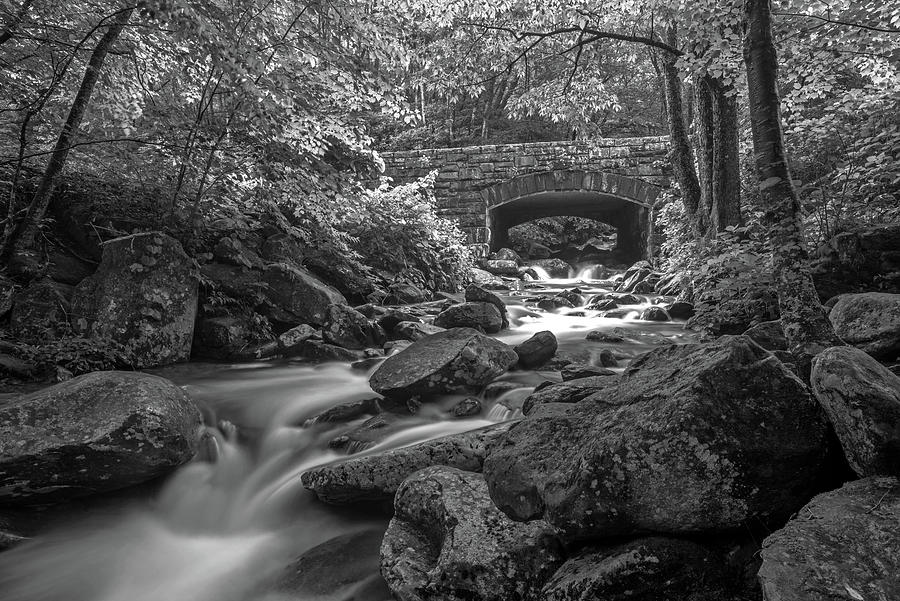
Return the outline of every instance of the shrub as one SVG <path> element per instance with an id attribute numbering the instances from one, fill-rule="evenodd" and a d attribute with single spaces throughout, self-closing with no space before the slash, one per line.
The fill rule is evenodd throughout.
<path id="1" fill-rule="evenodd" d="M 345 214 L 335 226 L 350 236 L 349 246 L 372 267 L 395 274 L 405 270 L 417 270 L 423 274 L 425 286 L 433 290 L 458 290 L 468 279 L 474 261 L 465 236 L 455 221 L 439 216 L 436 209 L 433 188 L 436 172 L 412 183 L 392 187 L 387 183 L 382 183 L 377 189 L 364 191 L 348 200 Z"/>

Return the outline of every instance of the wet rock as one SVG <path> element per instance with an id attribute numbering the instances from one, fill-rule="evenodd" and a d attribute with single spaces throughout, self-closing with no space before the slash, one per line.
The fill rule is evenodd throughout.
<path id="1" fill-rule="evenodd" d="M 237 361 L 250 362 L 263 360 L 272 358 L 280 354 L 281 350 L 277 341 L 273 340 L 260 341 L 249 344 L 239 349 L 233 354 L 232 358 Z"/>
<path id="2" fill-rule="evenodd" d="M 592 330 L 586 334 L 585 339 L 590 341 L 610 343 L 620 343 L 625 342 L 625 337 L 620 334 L 606 331 L 604 330 Z"/>
<path id="3" fill-rule="evenodd" d="M 366 317 L 377 317 L 376 321 L 387 333 L 392 333 L 399 323 L 406 322 L 412 322 L 416 323 L 421 321 L 418 316 L 404 310 L 390 307 L 379 308 L 381 313 L 376 316 L 370 315 Z"/>
<path id="4" fill-rule="evenodd" d="M 321 333 L 310 325 L 306 324 L 301 324 L 284 332 L 278 336 L 277 341 L 280 349 L 280 353 L 287 357 L 292 357 L 301 353 L 302 343 L 312 338 L 317 338 L 321 337 Z"/>
<path id="5" fill-rule="evenodd" d="M 691 303 L 680 301 L 676 301 L 665 305 L 665 308 L 671 317 L 675 319 L 688 319 L 696 313 L 694 307 Z"/>
<path id="6" fill-rule="evenodd" d="M 69 322 L 68 317 L 71 313 L 70 297 L 71 289 L 47 279 L 40 279 L 15 292 L 12 298 L 12 307 L 10 317 L 10 330 L 19 341 L 44 341 L 61 336 L 68 328 Z"/>
<path id="7" fill-rule="evenodd" d="M 363 359 L 365 356 L 363 352 L 359 350 L 347 349 L 343 347 L 310 338 L 303 341 L 296 345 L 291 353 L 291 356 L 301 357 L 315 361 L 321 361 L 325 362 L 330 361 L 351 362 Z"/>
<path id="8" fill-rule="evenodd" d="M 564 297 L 555 296 L 553 297 L 541 297 L 536 304 L 537 307 L 545 311 L 551 312 L 561 308 L 574 308 L 575 306 L 573 303 Z"/>
<path id="9" fill-rule="evenodd" d="M 618 366 L 618 362 L 615 355 L 611 350 L 607 349 L 603 349 L 596 355 L 596 361 L 599 362 L 600 366 L 605 368 L 616 367 Z"/>
<path id="10" fill-rule="evenodd" d="M 642 298 L 632 294 L 625 294 L 617 297 L 616 300 L 618 305 L 621 306 L 627 305 L 627 306 L 643 304 L 644 300 Z"/>
<path id="11" fill-rule="evenodd" d="M 168 380 L 147 374 L 127 372 L 93 372 L 15 399 L 0 407 L 0 503 L 9 504 L 53 502 L 123 488 L 164 475 L 191 459 L 197 450 L 201 431 L 200 413 L 183 390 Z"/>
<path id="12" fill-rule="evenodd" d="M 450 413 L 457 418 L 462 418 L 469 417 L 480 414 L 482 411 L 482 402 L 477 398 L 471 396 L 460 401 L 451 408 Z"/>
<path id="13" fill-rule="evenodd" d="M 485 474 L 495 503 L 512 517 L 524 520 L 543 517 L 572 540 L 647 532 L 690 533 L 738 528 L 748 520 L 780 520 L 797 510 L 814 491 L 824 466 L 827 428 L 822 413 L 805 386 L 785 365 L 745 337 L 722 337 L 712 344 L 690 344 L 656 348 L 632 363 L 617 384 L 555 414 L 541 417 L 538 411 L 512 428 L 485 461 Z"/>
<path id="14" fill-rule="evenodd" d="M 454 305 L 441 312 L 434 320 L 434 325 L 446 329 L 460 327 L 480 329 L 487 333 L 495 333 L 501 330 L 503 322 L 502 314 L 494 304 L 485 302 L 467 302 Z"/>
<path id="15" fill-rule="evenodd" d="M 301 482 L 305 488 L 312 490 L 321 501 L 331 504 L 343 505 L 366 501 L 388 500 L 392 498 L 403 481 L 418 470 L 431 466 L 444 465 L 467 471 L 480 472 L 489 447 L 510 428 L 511 423 L 506 423 L 434 439 L 414 445 L 390 450 L 375 454 L 351 458 L 343 462 L 311 469 L 301 475 Z"/>
<path id="16" fill-rule="evenodd" d="M 552 254 L 552 250 L 547 246 L 537 242 L 529 241 L 526 244 L 523 252 L 531 259 L 548 259 Z"/>
<path id="17" fill-rule="evenodd" d="M 201 358 L 224 359 L 232 358 L 251 343 L 250 329 L 247 320 L 239 317 L 205 317 L 198 320 L 192 352 L 193 356 Z"/>
<path id="18" fill-rule="evenodd" d="M 379 347 L 385 342 L 386 337 L 382 328 L 368 320 L 364 315 L 352 308 L 341 304 L 332 304 L 326 308 L 326 319 L 322 332 L 323 339 L 327 342 L 348 349 L 361 350 L 366 348 Z"/>
<path id="19" fill-rule="evenodd" d="M 392 341 L 385 342 L 384 349 L 385 355 L 389 356 L 406 348 L 412 344 L 412 341 L 408 340 L 396 340 Z"/>
<path id="20" fill-rule="evenodd" d="M 76 330 L 91 337 L 106 337 L 121 344 L 134 367 L 145 368 L 189 360 L 197 311 L 199 274 L 193 260 L 188 257 L 177 240 L 161 233 L 145 233 L 117 238 L 104 244 L 102 261 L 95 274 L 81 282 L 76 288 L 72 304 Z"/>
<path id="21" fill-rule="evenodd" d="M 815 496 L 784 528 L 765 538 L 762 551 L 763 564 L 758 574 L 765 601 L 830 601 L 834 599 L 861 600 L 885 600 L 900 599 L 900 554 L 898 550 L 897 532 L 900 527 L 900 482 L 896 478 L 872 477 L 848 483 L 840 489 Z"/>
<path id="22" fill-rule="evenodd" d="M 348 601 L 387 601 L 390 597 L 390 592 L 380 573 L 379 551 L 383 535 L 381 528 L 372 528 L 340 535 L 322 543 L 305 552 L 288 566 L 278 578 L 255 598 L 284 599 L 342 599 Z"/>
<path id="23" fill-rule="evenodd" d="M 813 393 L 824 409 L 837 435 L 849 464 L 859 476 L 888 475 L 900 475 L 900 378 L 863 351 L 852 347 L 834 347 L 825 350 L 814 358 L 811 379 Z"/>
<path id="24" fill-rule="evenodd" d="M 388 358 L 369 379 L 371 388 L 382 395 L 406 398 L 418 395 L 429 395 L 456 392 L 480 388 L 512 367 L 519 360 L 513 349 L 503 343 L 469 328 L 455 328 L 421 339 L 402 351 Z"/>
<path id="25" fill-rule="evenodd" d="M 525 369 L 533 369 L 541 366 L 547 363 L 556 353 L 558 347 L 558 343 L 555 335 L 550 331 L 543 331 L 538 333 L 513 348 L 518 357 L 518 364 Z"/>
<path id="26" fill-rule="evenodd" d="M 440 327 L 430 324 L 425 324 L 418 321 L 405 321 L 397 324 L 394 328 L 394 333 L 396 337 L 415 342 L 432 335 L 445 331 L 445 328 Z"/>
<path id="27" fill-rule="evenodd" d="M 618 290 L 622 292 L 638 292 L 637 287 L 645 282 L 649 285 L 642 288 L 642 292 L 648 293 L 653 291 L 655 284 L 658 280 L 658 276 L 651 282 L 647 281 L 653 274 L 652 268 L 646 267 L 637 268 L 634 266 L 625 272 L 621 285 Z"/>
<path id="28" fill-rule="evenodd" d="M 606 601 L 692 601 L 696 599 L 727 599 L 725 595 L 703 596 L 719 590 L 723 579 L 722 558 L 699 544 L 671 538 L 653 537 L 633 540 L 619 545 L 585 549 L 566 561 L 546 584 L 541 597 L 542 601 L 565 601 L 599 599 Z"/>
<path id="29" fill-rule="evenodd" d="M 501 314 L 502 321 L 501 328 L 509 328 L 508 312 L 506 305 L 500 297 L 492 292 L 476 284 L 470 284 L 465 291 L 465 300 L 469 302 L 484 302 L 489 303 L 495 306 Z"/>
<path id="30" fill-rule="evenodd" d="M 328 409 L 314 416 L 306 421 L 304 425 L 309 426 L 319 424 L 342 423 L 352 421 L 367 415 L 372 416 L 379 414 L 383 411 L 381 406 L 377 397 L 374 397 L 350 403 L 344 403 Z"/>
<path id="31" fill-rule="evenodd" d="M 338 450 L 343 450 L 350 454 L 361 452 L 382 441 L 389 436 L 405 429 L 408 425 L 400 415 L 382 412 L 376 414 L 359 425 L 339 436 L 329 441 L 329 447 Z"/>
<path id="32" fill-rule="evenodd" d="M 618 384 L 618 375 L 611 371 L 609 375 L 596 375 L 565 381 L 561 383 L 551 383 L 543 387 L 537 388 L 525 399 L 523 406 L 523 413 L 528 416 L 536 406 L 554 403 L 565 403 L 569 404 L 578 402 Z"/>
<path id="33" fill-rule="evenodd" d="M 670 317 L 664 308 L 657 306 L 651 306 L 642 311 L 639 318 L 644 321 L 652 321 L 661 322 L 670 321 Z"/>
<path id="34" fill-rule="evenodd" d="M 538 599 L 542 586 L 561 563 L 562 550 L 550 527 L 543 522 L 517 523 L 504 516 L 491 502 L 483 478 L 479 475 L 444 467 L 436 467 L 420 471 L 405 481 L 398 491 L 394 501 L 395 514 L 385 535 L 381 550 L 382 572 L 395 598 L 402 601 L 506 601 L 514 599 Z"/>
<path id="35" fill-rule="evenodd" d="M 564 299 L 574 306 L 580 306 L 584 304 L 584 299 L 579 288 L 573 288 L 575 289 L 564 290 L 557 293 L 556 298 Z"/>
<path id="36" fill-rule="evenodd" d="M 517 252 L 511 249 L 507 248 L 502 248 L 496 252 L 492 254 L 490 258 L 494 260 L 500 260 L 513 261 L 520 265 L 522 264 L 522 259 Z"/>
<path id="37" fill-rule="evenodd" d="M 572 270 L 571 265 L 564 260 L 555 258 L 551 259 L 546 259 L 531 260 L 530 265 L 539 267 L 546 271 L 551 278 L 569 278 Z"/>
<path id="38" fill-rule="evenodd" d="M 405 281 L 392 282 L 388 287 L 389 295 L 385 300 L 385 304 L 403 305 L 421 303 L 430 300 L 430 294 L 419 286 Z"/>
<path id="39" fill-rule="evenodd" d="M 758 323 L 746 330 L 744 334 L 753 340 L 758 344 L 767 350 L 774 351 L 778 350 L 783 351 L 787 351 L 787 340 L 780 320 L 775 320 Z"/>
<path id="40" fill-rule="evenodd" d="M 507 260 L 499 260 L 489 259 L 482 262 L 483 268 L 488 272 L 495 275 L 502 275 L 513 276 L 517 275 L 519 266 L 515 261 Z"/>
<path id="41" fill-rule="evenodd" d="M 346 300 L 340 292 L 320 280 L 311 273 L 301 268 L 283 263 L 275 263 L 266 266 L 262 276 L 267 288 L 265 294 L 269 303 L 268 314 L 272 320 L 293 326 L 305 323 L 320 326 L 326 322 L 328 307 L 333 304 L 347 305 Z"/>
<path id="42" fill-rule="evenodd" d="M 847 343 L 858 348 L 876 357 L 891 357 L 900 352 L 900 294 L 872 293 L 848 294 L 840 296 L 828 315 L 838 336 Z"/>
<path id="43" fill-rule="evenodd" d="M 607 368 L 588 364 L 578 364 L 574 363 L 565 366 L 560 370 L 561 376 L 564 382 L 585 378 L 597 376 L 613 376 L 617 373 Z"/>
<path id="44" fill-rule="evenodd" d="M 616 300 L 607 298 L 595 297 L 588 304 L 586 308 L 590 310 L 601 311 L 608 311 L 617 309 L 619 305 Z"/>

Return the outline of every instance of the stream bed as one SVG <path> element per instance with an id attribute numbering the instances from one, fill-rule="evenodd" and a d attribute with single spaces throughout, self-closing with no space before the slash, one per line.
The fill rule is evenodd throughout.
<path id="1" fill-rule="evenodd" d="M 306 427 L 306 420 L 336 405 L 373 397 L 367 379 L 375 367 L 363 371 L 342 363 L 263 362 L 239 365 L 191 363 L 154 371 L 184 387 L 202 409 L 210 437 L 200 457 L 165 480 L 50 510 L 43 516 L 32 540 L 0 554 L 0 601 L 254 601 L 307 600 L 380 601 L 391 597 L 378 572 L 378 544 L 390 518 L 389 507 L 375 502 L 341 509 L 323 504 L 300 485 L 300 474 L 311 468 L 347 458 L 347 450 L 335 450 L 328 443 L 364 421 Z M 644 295 L 642 305 L 629 306 L 625 316 L 610 319 L 582 307 L 543 311 L 526 299 L 578 287 L 585 299 L 612 291 L 607 281 L 576 278 L 533 282 L 504 296 L 512 326 L 495 337 L 513 346 L 542 330 L 552 330 L 559 340 L 558 355 L 580 363 L 596 363 L 599 352 L 609 348 L 617 355 L 620 372 L 635 357 L 663 341 L 687 342 L 693 339 L 680 322 L 638 321 L 638 312 L 654 302 Z M 455 419 L 448 411 L 464 394 L 423 405 L 417 413 L 394 424 L 383 438 L 354 451 L 373 453 L 521 417 L 520 404 L 536 385 L 546 380 L 560 381 L 558 370 L 512 371 L 500 378 L 511 383 L 500 396 L 484 399 L 480 415 Z M 585 340 L 588 331 L 621 328 L 631 334 L 617 344 Z"/>

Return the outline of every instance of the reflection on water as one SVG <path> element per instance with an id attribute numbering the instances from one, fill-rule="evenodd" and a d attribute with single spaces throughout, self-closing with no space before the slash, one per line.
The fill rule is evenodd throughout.
<path id="1" fill-rule="evenodd" d="M 196 461 L 182 468 L 151 498 L 128 497 L 81 513 L 29 542 L 0 555 L 0 601 L 272 601 L 271 584 L 296 557 L 324 542 L 349 533 L 386 528 L 387 516 L 377 510 L 339 510 L 320 504 L 299 483 L 299 474 L 312 467 L 339 460 L 345 454 L 329 449 L 328 441 L 363 422 L 363 418 L 348 424 L 303 428 L 304 421 L 330 407 L 371 397 L 367 375 L 342 364 L 312 365 L 283 363 L 234 366 L 191 364 L 159 371 L 185 387 L 202 406 L 211 438 L 207 447 L 211 462 Z M 637 322 L 633 318 L 648 300 L 623 319 L 605 318 L 585 308 L 542 311 L 526 304 L 527 297 L 578 286 L 586 300 L 610 289 L 586 278 L 599 272 L 586 267 L 575 280 L 542 280 L 539 289 L 518 290 L 507 296 L 512 327 L 497 337 L 515 345 L 541 330 L 551 330 L 558 336 L 561 355 L 589 359 L 604 346 L 584 340 L 587 330 L 618 328 L 660 333 L 676 341 L 685 338 L 680 323 Z M 521 403 L 543 375 L 516 371 L 503 377 L 513 383 L 510 390 L 485 403 L 484 418 L 450 419 L 446 412 L 458 398 L 446 398 L 405 421 L 363 452 L 373 453 L 522 416 Z M 350 599 L 344 588 L 331 593 L 292 591 L 291 599 Z M 615 350 L 626 357 L 648 349 L 638 341 L 626 341 Z M 368 581 L 379 578 L 368 557 L 360 569 L 374 570 Z"/>

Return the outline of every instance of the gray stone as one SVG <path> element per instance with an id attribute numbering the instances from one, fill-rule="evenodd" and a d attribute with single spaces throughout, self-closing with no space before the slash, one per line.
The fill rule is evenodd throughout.
<path id="1" fill-rule="evenodd" d="M 361 350 L 366 348 L 379 347 L 385 342 L 386 337 L 382 328 L 368 320 L 363 314 L 348 306 L 340 304 L 332 304 L 327 307 L 326 314 L 326 319 L 322 332 L 323 339 L 329 343 L 349 349 Z"/>
<path id="2" fill-rule="evenodd" d="M 595 376 L 615 376 L 617 373 L 607 368 L 588 364 L 580 364 L 574 363 L 565 366 L 560 370 L 561 376 L 564 382 L 584 378 Z"/>
<path id="3" fill-rule="evenodd" d="M 499 310 L 494 304 L 487 302 L 467 302 L 454 305 L 441 312 L 434 320 L 434 325 L 446 329 L 458 327 L 464 327 L 480 329 L 487 333 L 497 333 L 502 329 L 503 317 Z"/>
<path id="4" fill-rule="evenodd" d="M 816 496 L 782 529 L 767 537 L 763 543 L 762 556 L 763 561 L 759 575 L 764 601 L 831 601 L 836 599 L 886 601 L 900 599 L 900 544 L 897 539 L 900 528 L 900 482 L 896 478 L 872 477 L 848 483 L 839 489 Z"/>
<path id="5" fill-rule="evenodd" d="M 508 313 L 506 305 L 500 297 L 494 293 L 476 284 L 470 284 L 465 291 L 465 300 L 469 302 L 486 302 L 492 304 L 497 308 L 501 315 L 502 321 L 501 328 L 509 328 Z"/>
<path id="6" fill-rule="evenodd" d="M 870 293 L 841 295 L 828 315 L 838 336 L 847 343 L 856 347 L 876 357 L 890 357 L 900 352 L 900 294 Z"/>
<path id="7" fill-rule="evenodd" d="M 113 239 L 104 244 L 101 263 L 96 273 L 78 284 L 73 298 L 72 311 L 76 328 L 87 336 L 109 338 L 121 344 L 133 365 L 142 368 L 169 364 L 189 360 L 197 311 L 199 274 L 193 260 L 186 254 L 177 240 L 161 233 L 145 233 Z"/>
<path id="8" fill-rule="evenodd" d="M 232 358 L 251 343 L 251 338 L 246 318 L 233 317 L 205 317 L 198 320 L 192 352 L 193 356 L 202 358 L 225 359 Z"/>
<path id="9" fill-rule="evenodd" d="M 454 328 L 421 339 L 400 352 L 387 358 L 371 377 L 369 382 L 374 391 L 387 396 L 406 397 L 457 392 L 480 388 L 512 367 L 519 360 L 513 349 L 503 343 L 469 328 Z"/>
<path id="10" fill-rule="evenodd" d="M 450 412 L 455 418 L 463 418 L 478 415 L 482 412 L 482 404 L 479 398 L 472 397 L 468 397 L 456 403 L 451 409 Z"/>
<path id="11" fill-rule="evenodd" d="M 651 306 L 642 311 L 639 318 L 644 321 L 652 321 L 661 322 L 670 321 L 671 318 L 664 308 L 656 306 Z"/>
<path id="12" fill-rule="evenodd" d="M 289 356 L 293 356 L 299 353 L 303 342 L 312 338 L 317 338 L 321 336 L 320 332 L 308 324 L 301 324 L 290 329 L 279 335 L 277 341 L 282 355 Z"/>
<path id="13" fill-rule="evenodd" d="M 618 375 L 610 371 L 608 375 L 596 375 L 567 380 L 561 383 L 554 383 L 536 390 L 524 400 L 523 413 L 528 416 L 536 406 L 554 403 L 576 403 L 597 393 L 618 385 Z"/>
<path id="14" fill-rule="evenodd" d="M 513 276 L 517 275 L 519 266 L 515 261 L 505 260 L 493 260 L 489 259 L 482 262 L 484 269 L 488 272 L 495 275 L 502 275 Z"/>
<path id="15" fill-rule="evenodd" d="M 418 472 L 405 481 L 398 491 L 394 501 L 395 513 L 383 540 L 381 551 L 382 572 L 395 598 L 401 601 L 507 601 L 515 599 L 537 599 L 543 584 L 562 562 L 562 550 L 550 527 L 544 522 L 516 523 L 505 516 L 491 503 L 483 478 L 479 475 L 444 467 L 433 467 Z"/>
<path id="16" fill-rule="evenodd" d="M 270 318 L 276 321 L 292 325 L 309 324 L 320 326 L 326 322 L 328 307 L 332 304 L 347 304 L 346 300 L 340 292 L 326 284 L 304 269 L 282 263 L 268 264 L 263 273 L 263 280 L 267 286 L 265 295 L 270 304 L 268 311 Z"/>
<path id="17" fill-rule="evenodd" d="M 300 475 L 303 486 L 315 492 L 319 499 L 330 504 L 343 505 L 366 501 L 388 500 L 392 498 L 402 482 L 418 470 L 435 465 L 445 465 L 467 471 L 480 472 L 489 447 L 510 428 L 510 423 L 504 423 L 462 433 L 447 436 L 375 454 L 351 458 L 342 462 L 312 469 Z"/>
<path id="18" fill-rule="evenodd" d="M 708 345 L 690 344 L 656 348 L 630 364 L 616 386 L 598 392 L 573 405 L 556 405 L 552 415 L 535 410 L 513 428 L 487 457 L 484 469 L 494 502 L 514 519 L 545 518 L 571 540 L 649 532 L 674 533 L 709 532 L 740 528 L 748 520 L 780 520 L 795 512 L 814 491 L 825 462 L 827 426 L 821 411 L 803 383 L 777 359 L 745 337 L 723 337 Z"/>
<path id="19" fill-rule="evenodd" d="M 547 363 L 555 355 L 558 348 L 558 343 L 555 335 L 550 331 L 543 331 L 538 333 L 513 348 L 518 357 L 518 362 L 520 366 L 527 369 L 531 369 L 539 367 Z"/>
<path id="20" fill-rule="evenodd" d="M 900 476 L 900 378 L 863 351 L 852 347 L 833 347 L 822 352 L 813 359 L 811 382 L 813 393 L 824 409 L 837 435 L 849 464 L 859 476 L 890 475 Z"/>
<path id="21" fill-rule="evenodd" d="M 164 475 L 191 459 L 197 450 L 201 433 L 201 414 L 183 390 L 168 380 L 147 374 L 128 372 L 93 372 L 18 398 L 0 408 L 0 502 L 7 504 L 51 502 L 123 488 Z"/>
<path id="22" fill-rule="evenodd" d="M 398 338 L 414 342 L 446 330 L 444 328 L 429 324 L 425 324 L 418 321 L 404 321 L 398 323 L 394 328 L 394 333 Z"/>
<path id="23" fill-rule="evenodd" d="M 719 591 L 723 577 L 722 558 L 699 544 L 684 540 L 658 537 L 637 539 L 613 546 L 587 548 L 566 561 L 546 584 L 540 601 L 602 600 L 607 601 L 692 601 L 696 599 L 729 599 L 725 595 L 703 596 Z"/>

